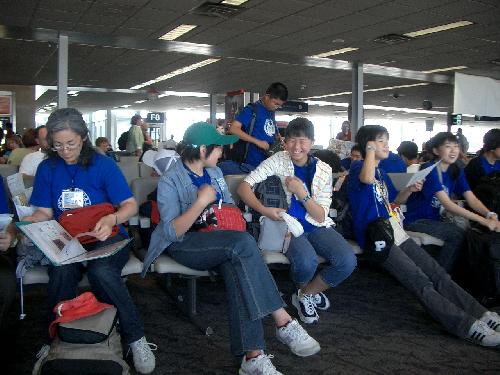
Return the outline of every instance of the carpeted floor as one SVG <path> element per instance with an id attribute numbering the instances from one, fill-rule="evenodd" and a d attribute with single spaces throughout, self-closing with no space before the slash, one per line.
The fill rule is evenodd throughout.
<path id="1" fill-rule="evenodd" d="M 334 306 L 327 312 L 321 312 L 319 324 L 306 327 L 309 333 L 320 342 L 322 349 L 319 354 L 306 358 L 296 357 L 274 338 L 274 328 L 270 318 L 264 321 L 268 353 L 274 354 L 273 364 L 286 375 L 304 374 L 500 374 L 500 349 L 489 349 L 476 346 L 447 334 L 430 317 L 413 297 L 393 279 L 382 271 L 366 267 L 362 264 L 350 278 L 336 289 L 327 292 Z M 157 366 L 154 374 L 237 374 L 239 365 L 230 357 L 224 288 L 221 280 L 211 281 L 203 278 L 198 285 L 199 314 L 215 330 L 213 335 L 205 336 L 193 325 L 183 317 L 161 286 L 162 279 L 150 274 L 145 280 L 136 275 L 128 279 L 128 286 L 144 319 L 148 340 L 159 345 L 156 354 Z M 2 354 L 6 357 L 1 361 L 0 374 L 30 374 L 35 360 L 35 355 L 43 341 L 43 318 L 45 294 L 44 286 L 34 286 L 27 289 L 25 298 L 27 317 L 23 322 L 12 317 L 10 326 L 2 334 Z M 286 302 L 290 305 L 290 293 L 294 290 L 286 270 L 273 270 L 275 277 Z M 289 308 L 290 313 L 296 315 L 293 307 Z"/>

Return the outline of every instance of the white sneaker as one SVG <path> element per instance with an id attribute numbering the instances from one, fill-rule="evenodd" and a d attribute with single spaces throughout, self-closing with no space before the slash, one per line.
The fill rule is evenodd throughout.
<path id="1" fill-rule="evenodd" d="M 318 342 L 310 336 L 300 324 L 294 319 L 287 324 L 286 326 L 276 329 L 276 335 L 279 341 L 288 346 L 295 355 L 302 357 L 310 356 L 315 354 L 320 351 L 321 348 Z"/>
<path id="2" fill-rule="evenodd" d="M 273 355 L 262 354 L 257 357 L 248 360 L 244 356 L 239 370 L 239 375 L 283 375 L 282 373 L 276 370 L 270 359 L 274 357 Z"/>
<path id="3" fill-rule="evenodd" d="M 130 344 L 133 356 L 133 360 L 136 371 L 142 374 L 148 374 L 152 372 L 155 368 L 155 357 L 151 349 L 156 350 L 157 346 L 154 344 L 147 342 L 144 336 L 142 338 Z"/>
<path id="4" fill-rule="evenodd" d="M 292 304 L 297 308 L 298 314 L 302 322 L 307 323 L 305 324 L 310 324 L 318 322 L 319 317 L 316 311 L 316 305 L 314 300 L 314 296 L 310 294 L 303 294 L 299 288 L 298 292 L 292 295 Z"/>
<path id="5" fill-rule="evenodd" d="M 313 300 L 316 308 L 322 310 L 327 310 L 330 306 L 330 302 L 329 300 L 324 293 L 321 292 L 313 295 Z"/>
<path id="6" fill-rule="evenodd" d="M 493 330 L 497 332 L 500 332 L 500 316 L 495 312 L 488 311 L 481 317 L 480 321 L 484 322 Z"/>
<path id="7" fill-rule="evenodd" d="M 480 320 L 476 320 L 471 327 L 469 331 L 469 340 L 474 343 L 484 346 L 488 347 L 492 347 L 500 345 L 500 334 L 499 334 L 488 326 L 485 322 Z"/>

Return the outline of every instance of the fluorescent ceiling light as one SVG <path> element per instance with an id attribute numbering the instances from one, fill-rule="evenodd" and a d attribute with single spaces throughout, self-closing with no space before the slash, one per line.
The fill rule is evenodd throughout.
<path id="1" fill-rule="evenodd" d="M 453 66 L 455 67 L 440 68 L 431 70 L 423 71 L 421 72 L 424 73 L 432 73 L 448 71 L 465 69 L 468 67 L 466 66 Z"/>
<path id="2" fill-rule="evenodd" d="M 343 48 L 326 52 L 310 56 L 310 57 L 317 58 L 324 58 L 330 56 L 341 54 L 349 52 L 358 50 L 360 48 L 349 47 L 345 47 L 347 48 Z"/>
<path id="3" fill-rule="evenodd" d="M 186 92 L 170 91 L 166 91 L 159 95 L 158 94 L 158 98 L 169 96 L 186 97 L 198 97 L 202 98 L 211 96 L 207 93 L 197 92 Z"/>
<path id="4" fill-rule="evenodd" d="M 148 100 L 138 100 L 133 103 L 135 103 L 140 104 L 145 102 Z"/>
<path id="5" fill-rule="evenodd" d="M 158 39 L 166 40 L 171 41 L 176 39 L 192 30 L 198 26 L 196 25 L 183 24 L 171 30 L 160 37 Z"/>
<path id="6" fill-rule="evenodd" d="M 132 105 L 127 105 L 129 104 L 120 106 L 120 108 L 127 108 L 131 106 Z"/>
<path id="7" fill-rule="evenodd" d="M 131 89 L 139 89 L 143 87 L 151 85 L 174 77 L 191 71 L 202 67 L 216 62 L 221 59 L 212 58 L 211 59 L 207 59 L 200 62 L 183 67 L 154 79 L 137 85 L 130 88 Z"/>
<path id="8" fill-rule="evenodd" d="M 248 1 L 249 0 L 225 0 L 221 3 L 231 5 L 238 6 Z"/>
<path id="9" fill-rule="evenodd" d="M 363 105 L 363 109 L 374 109 L 378 110 L 399 112 L 412 113 L 417 113 L 439 115 L 445 115 L 448 113 L 446 112 L 428 110 L 424 110 L 409 108 L 391 107 L 387 107 L 375 105 Z M 317 101 L 312 100 L 306 101 L 309 105 L 316 106 L 327 106 L 348 107 L 350 103 L 343 103 L 323 101 Z M 390 116 L 394 114 L 388 114 Z"/>
<path id="10" fill-rule="evenodd" d="M 393 86 L 379 88 L 367 89 L 362 91 L 365 92 L 373 92 L 386 90 L 390 90 L 402 88 L 406 88 L 422 86 L 430 85 L 430 83 L 415 83 L 417 84 L 412 84 Z M 308 97 L 302 98 L 298 98 L 302 100 L 309 99 L 318 99 L 337 96 L 348 95 L 352 94 L 351 90 L 345 92 L 341 92 L 332 94 L 328 94 L 317 96 Z"/>
<path id="11" fill-rule="evenodd" d="M 425 35 L 444 31 L 460 27 L 468 26 L 473 24 L 473 22 L 467 21 L 459 21 L 447 24 L 433 27 L 420 30 L 408 33 L 402 34 L 408 37 L 417 37 Z"/>
<path id="12" fill-rule="evenodd" d="M 71 90 L 70 92 L 69 90 L 67 94 L 70 95 L 75 95 L 79 93 L 79 91 Z"/>

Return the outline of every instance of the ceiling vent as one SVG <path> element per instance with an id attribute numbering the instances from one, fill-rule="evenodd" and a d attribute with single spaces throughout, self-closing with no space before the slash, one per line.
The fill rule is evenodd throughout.
<path id="1" fill-rule="evenodd" d="M 208 1 L 195 8 L 190 11 L 191 14 L 203 15 L 213 17 L 228 18 L 245 9 L 240 6 L 236 6 L 228 4 L 218 3 L 213 3 Z"/>
<path id="2" fill-rule="evenodd" d="M 411 37 L 408 37 L 404 35 L 396 34 L 385 34 L 387 35 L 380 36 L 374 39 L 373 41 L 377 43 L 384 44 L 388 44 L 390 45 L 405 42 L 412 39 Z"/>

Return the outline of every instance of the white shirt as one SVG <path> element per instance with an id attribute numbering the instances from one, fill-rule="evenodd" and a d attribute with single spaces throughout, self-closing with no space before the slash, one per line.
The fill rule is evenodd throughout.
<path id="1" fill-rule="evenodd" d="M 45 158 L 46 154 L 40 150 L 35 152 L 34 152 L 27 155 L 23 158 L 19 168 L 19 172 L 31 176 L 35 176 L 38 166 Z"/>

